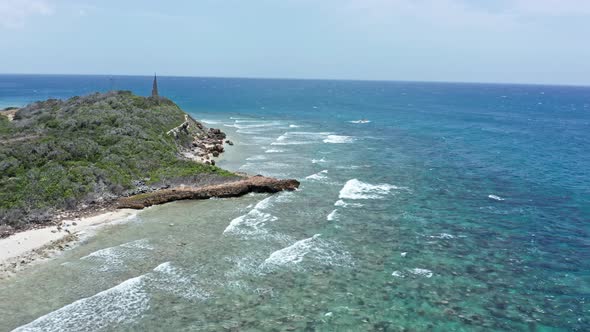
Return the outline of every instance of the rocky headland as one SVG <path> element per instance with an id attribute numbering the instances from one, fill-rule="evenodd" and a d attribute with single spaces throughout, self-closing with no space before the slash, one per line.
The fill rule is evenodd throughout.
<path id="1" fill-rule="evenodd" d="M 217 168 L 215 159 L 225 152 L 224 144 L 233 145 L 224 132 L 216 128 L 209 128 L 186 113 L 170 100 L 162 97 L 139 97 L 127 91 L 114 91 L 63 100 L 52 99 L 33 103 L 24 107 L 0 110 L 0 250 L 0 277 L 19 270 L 30 263 L 45 258 L 68 247 L 81 233 L 100 225 L 133 215 L 133 210 L 179 200 L 204 199 L 215 197 L 235 197 L 251 193 L 274 193 L 298 188 L 300 182 L 231 172 Z"/>
<path id="2" fill-rule="evenodd" d="M 18 231 L 53 226 L 62 231 L 62 221 L 92 216 L 124 207 L 140 208 L 181 199 L 196 199 L 239 196 L 251 192 L 273 192 L 296 189 L 299 184 L 296 180 L 283 180 L 232 173 L 215 166 L 217 157 L 225 151 L 224 144 L 233 145 L 224 132 L 216 128 L 209 128 L 183 111 L 171 100 L 161 97 L 141 97 L 126 91 L 114 91 L 61 100 L 53 99 L 33 103 L 21 108 L 10 108 L 0 111 L 0 237 L 5 237 Z"/>

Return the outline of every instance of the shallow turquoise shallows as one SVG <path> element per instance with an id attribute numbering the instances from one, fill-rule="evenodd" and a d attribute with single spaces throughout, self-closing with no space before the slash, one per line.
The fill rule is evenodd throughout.
<path id="1" fill-rule="evenodd" d="M 14 278 L 0 282 L 0 330 L 35 331 L 294 331 L 590 331 L 590 88 L 510 85 L 187 78 L 159 77 L 160 92 L 207 125 L 224 129 L 235 143 L 219 162 L 220 166 L 237 171 L 298 179 L 303 183 L 299 191 L 274 195 L 249 195 L 241 198 L 178 202 L 150 208 L 132 218 L 104 228 L 55 259 L 29 269 Z M 150 77 L 53 76 L 5 76 L 0 76 L 0 108 L 53 97 L 61 98 L 114 88 L 147 95 L 152 87 Z"/>

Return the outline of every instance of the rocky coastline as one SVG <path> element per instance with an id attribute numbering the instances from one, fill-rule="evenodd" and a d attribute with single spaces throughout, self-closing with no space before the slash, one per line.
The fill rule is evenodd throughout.
<path id="1" fill-rule="evenodd" d="M 186 113 L 184 117 L 184 122 L 168 131 L 166 134 L 174 137 L 178 142 L 184 134 L 185 135 L 192 138 L 190 144 L 180 145 L 180 149 L 183 157 L 209 165 L 216 165 L 214 158 L 219 157 L 221 153 L 225 152 L 223 144 L 233 145 L 232 141 L 228 139 L 226 134 L 218 128 L 207 128 L 200 122 L 193 119 Z"/>
<path id="2" fill-rule="evenodd" d="M 190 200 L 207 199 L 215 197 L 219 198 L 236 197 L 251 193 L 275 193 L 281 191 L 289 191 L 296 190 L 299 186 L 299 181 L 292 179 L 278 179 L 257 175 L 226 183 L 199 187 L 189 186 L 183 186 L 167 189 L 158 190 L 148 193 L 141 194 L 120 198 L 116 204 L 117 208 L 141 209 L 147 207 L 180 200 Z"/>
<path id="3" fill-rule="evenodd" d="M 123 90 L 61 100 L 52 99 L 28 105 L 22 108 L 7 108 L 0 111 L 0 168 L 3 172 L 0 178 L 3 188 L 0 195 L 0 230 L 0 277 L 6 272 L 17 271 L 33 262 L 56 254 L 75 243 L 86 230 L 123 219 L 146 207 L 181 200 L 236 197 L 251 193 L 273 193 L 298 189 L 299 181 L 292 179 L 280 179 L 229 172 L 215 166 L 215 159 L 225 152 L 224 145 L 234 144 L 221 129 L 207 127 L 184 112 L 174 102 L 162 97 L 140 97 Z M 51 190 L 43 183 L 52 185 Z M 38 179 L 29 183 L 27 179 Z"/>
<path id="4" fill-rule="evenodd" d="M 154 205 L 158 205 L 180 200 L 194 200 L 214 198 L 238 197 L 250 193 L 272 193 L 296 190 L 300 183 L 293 179 L 278 179 L 258 175 L 254 176 L 240 176 L 224 182 L 213 184 L 211 179 L 196 181 L 191 185 L 181 185 L 170 188 L 144 188 L 145 193 L 135 194 L 110 201 L 81 206 L 75 210 L 57 212 L 52 223 L 40 225 L 8 234 L 0 240 L 0 246 L 5 252 L 0 254 L 0 279 L 10 276 L 34 263 L 48 259 L 73 246 L 79 239 L 79 235 L 94 227 L 104 225 L 133 215 L 133 210 L 140 210 Z"/>
<path id="5" fill-rule="evenodd" d="M 217 184 L 238 179 L 238 175 L 216 167 L 216 159 L 225 151 L 224 144 L 233 145 L 224 132 L 216 128 L 209 128 L 186 113 L 170 100 L 163 97 L 140 97 L 126 91 L 112 91 L 104 94 L 99 93 L 62 100 L 54 99 L 36 102 L 20 108 L 10 107 L 0 110 L 0 214 L 0 239 L 22 231 L 58 225 L 60 220 L 95 215 L 116 208 L 112 206 L 118 198 L 182 185 L 199 186 Z"/>

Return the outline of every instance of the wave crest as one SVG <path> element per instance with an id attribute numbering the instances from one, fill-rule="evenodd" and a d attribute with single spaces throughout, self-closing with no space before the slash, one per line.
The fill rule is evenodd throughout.
<path id="1" fill-rule="evenodd" d="M 388 184 L 380 184 L 374 185 L 362 182 L 357 179 L 351 179 L 344 185 L 339 194 L 339 199 L 351 199 L 355 200 L 362 199 L 383 199 L 387 195 L 393 190 L 404 189 L 403 187 L 398 187 L 394 185 Z"/>

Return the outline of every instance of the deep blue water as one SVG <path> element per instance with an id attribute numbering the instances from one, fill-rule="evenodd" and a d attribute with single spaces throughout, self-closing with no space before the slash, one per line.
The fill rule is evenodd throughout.
<path id="1" fill-rule="evenodd" d="M 307 268 L 290 271 L 298 282 L 281 292 L 281 284 L 268 276 L 259 282 L 273 285 L 276 304 L 292 305 L 291 313 L 308 318 L 315 317 L 313 328 L 321 330 L 362 330 L 382 328 L 392 330 L 494 330 L 589 331 L 590 323 L 590 87 L 390 82 L 289 80 L 158 77 L 160 92 L 197 117 L 236 131 L 232 134 L 241 142 L 244 158 L 220 163 L 230 169 L 303 179 L 303 189 L 284 210 L 272 213 L 286 222 L 280 233 L 295 240 L 310 239 L 319 232 L 345 253 L 349 264 L 338 264 L 325 276 L 335 288 L 317 288 L 308 279 L 322 264 L 303 261 Z M 151 77 L 61 76 L 24 76 L 0 75 L 0 107 L 24 104 L 36 100 L 67 97 L 115 88 L 147 96 L 151 89 Z M 310 313 L 295 303 L 309 292 L 333 305 Z M 222 295 L 230 299 L 238 296 L 229 291 Z M 334 205 L 339 199 L 349 206 Z M 369 123 L 350 122 L 368 118 Z M 367 316 L 355 317 L 356 310 Z M 218 310 L 228 309 L 220 304 Z"/>

